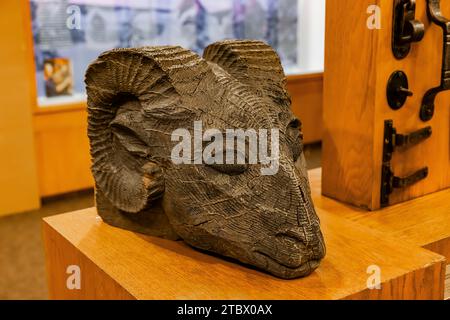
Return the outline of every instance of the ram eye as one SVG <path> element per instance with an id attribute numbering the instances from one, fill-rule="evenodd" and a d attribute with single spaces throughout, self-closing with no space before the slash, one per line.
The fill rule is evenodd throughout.
<path id="1" fill-rule="evenodd" d="M 248 164 L 212 164 L 207 166 L 221 173 L 229 175 L 238 175 L 244 173 L 248 168 Z"/>
<path id="2" fill-rule="evenodd" d="M 238 175 L 244 173 L 248 168 L 248 161 L 246 156 L 234 151 L 229 152 L 234 155 L 234 161 L 227 161 L 227 154 L 225 150 L 221 159 L 214 158 L 221 161 L 217 164 L 212 158 L 206 159 L 206 166 L 211 168 L 218 172 L 229 175 Z"/>
<path id="3" fill-rule="evenodd" d="M 292 152 L 294 163 L 299 158 L 303 151 L 303 135 L 301 131 L 301 122 L 297 119 L 293 119 L 289 124 L 287 128 L 287 140 L 289 144 L 290 148 Z"/>

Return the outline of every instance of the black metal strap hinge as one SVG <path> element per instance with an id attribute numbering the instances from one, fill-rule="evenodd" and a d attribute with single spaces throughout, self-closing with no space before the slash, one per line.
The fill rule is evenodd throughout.
<path id="1" fill-rule="evenodd" d="M 406 188 L 413 185 L 418 182 L 427 178 L 429 171 L 428 167 L 425 167 L 419 170 L 407 177 L 403 177 L 403 178 L 395 176 L 389 164 L 383 164 L 382 171 L 382 176 L 381 199 L 381 206 L 385 207 L 389 205 L 389 196 L 393 193 L 394 189 L 401 189 Z"/>
<path id="2" fill-rule="evenodd" d="M 432 133 L 432 127 L 428 126 L 411 133 L 407 134 L 398 134 L 393 124 L 392 120 L 385 121 L 384 136 L 383 162 L 389 162 L 392 158 L 392 154 L 396 148 L 406 148 L 417 144 L 431 137 Z"/>
<path id="3" fill-rule="evenodd" d="M 381 193 L 381 206 L 385 207 L 389 205 L 389 196 L 393 193 L 394 189 L 406 188 L 428 177 L 429 170 L 428 167 L 423 168 L 406 177 L 396 177 L 391 167 L 391 163 L 393 152 L 398 148 L 403 148 L 415 145 L 431 137 L 432 133 L 432 128 L 429 126 L 408 134 L 398 134 L 393 124 L 393 120 L 385 120 L 384 135 L 383 159 L 382 170 Z"/>
<path id="4" fill-rule="evenodd" d="M 405 188 L 410 186 L 424 179 L 428 176 L 428 168 L 424 167 L 411 175 L 407 177 L 402 178 L 394 176 L 392 178 L 392 184 L 393 188 Z"/>

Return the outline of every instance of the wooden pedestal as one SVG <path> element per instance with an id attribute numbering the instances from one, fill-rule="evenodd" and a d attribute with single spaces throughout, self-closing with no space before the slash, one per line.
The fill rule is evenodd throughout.
<path id="1" fill-rule="evenodd" d="M 311 172 L 312 188 L 327 247 L 327 255 L 319 268 L 309 277 L 296 280 L 281 280 L 259 271 L 197 251 L 180 242 L 174 242 L 141 235 L 112 227 L 102 222 L 93 208 L 46 218 L 44 222 L 44 233 L 50 298 L 57 299 L 443 299 L 445 274 L 445 260 L 442 256 L 421 248 L 431 246 L 439 252 L 448 253 L 448 240 L 450 233 L 448 221 L 435 217 L 442 215 L 447 194 L 437 194 L 429 200 L 429 208 L 439 208 L 443 210 L 425 210 L 418 202 L 406 203 L 389 209 L 372 220 L 365 219 L 362 212 L 320 196 L 320 170 Z M 81 288 L 73 290 L 67 289 L 68 269 L 72 265 L 80 266 Z M 381 289 L 368 289 L 367 284 L 375 267 L 379 267 L 382 282 Z M 413 217 L 417 217 L 414 223 L 408 220 Z M 433 222 L 441 224 L 432 227 Z M 427 219 L 434 217 L 428 224 Z M 381 215 L 388 217 L 384 221 Z"/>

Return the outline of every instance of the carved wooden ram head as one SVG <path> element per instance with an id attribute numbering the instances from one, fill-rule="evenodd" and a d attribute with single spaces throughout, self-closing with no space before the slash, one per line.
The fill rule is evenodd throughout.
<path id="1" fill-rule="evenodd" d="M 326 251 L 317 216 L 313 207 L 304 159 L 300 123 L 290 111 L 290 99 L 285 89 L 285 76 L 278 56 L 270 46 L 258 41 L 222 41 L 206 47 L 203 59 L 189 50 L 171 46 L 112 50 L 101 55 L 89 67 L 86 75 L 89 121 L 88 131 L 93 162 L 92 169 L 96 184 L 96 201 L 99 214 L 109 224 L 142 233 L 172 239 L 182 239 L 191 246 L 223 255 L 257 267 L 283 278 L 293 278 L 308 275 L 318 266 Z M 177 128 L 185 128 L 194 134 L 193 121 L 201 121 L 205 130 L 212 129 L 225 130 L 229 128 L 279 129 L 279 169 L 274 175 L 261 175 L 261 164 L 244 165 L 173 164 L 171 153 L 175 143 L 171 135 Z"/>

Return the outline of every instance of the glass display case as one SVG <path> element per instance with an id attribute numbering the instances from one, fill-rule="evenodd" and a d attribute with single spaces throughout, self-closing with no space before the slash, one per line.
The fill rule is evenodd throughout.
<path id="1" fill-rule="evenodd" d="M 287 74 L 297 74 L 322 71 L 323 67 L 324 0 L 317 1 L 297 0 L 95 0 L 30 0 L 38 99 L 38 107 L 49 107 L 85 101 L 84 74 L 88 64 L 102 52 L 114 48 L 153 45 L 179 45 L 201 54 L 205 46 L 216 41 L 230 38 L 263 40 L 275 48 L 279 54 Z"/>

